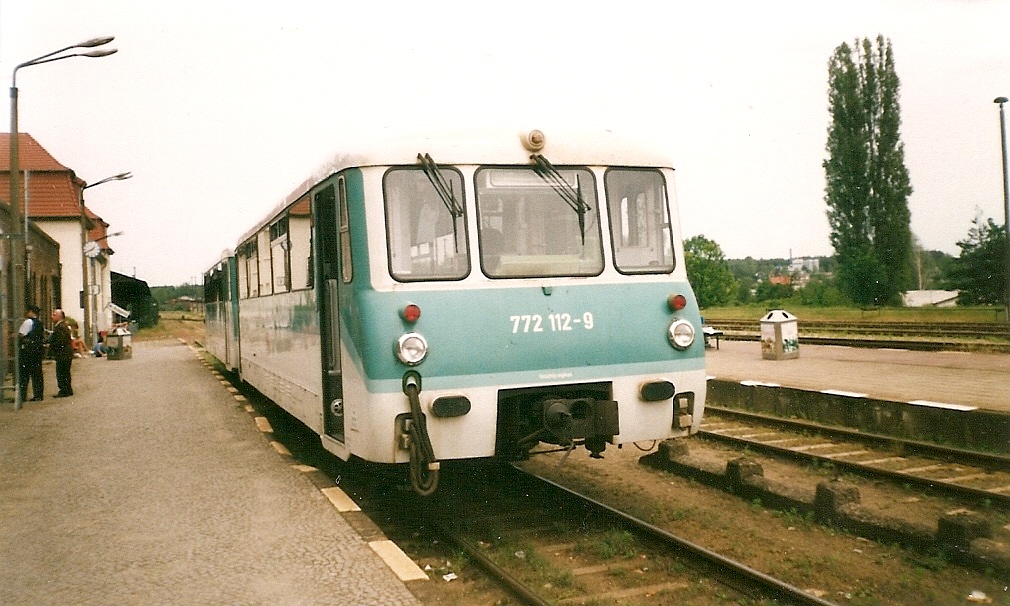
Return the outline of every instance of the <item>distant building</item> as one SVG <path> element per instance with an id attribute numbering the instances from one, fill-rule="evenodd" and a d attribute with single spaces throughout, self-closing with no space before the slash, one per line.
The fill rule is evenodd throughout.
<path id="1" fill-rule="evenodd" d="M 203 301 L 188 295 L 184 295 L 170 300 L 166 302 L 166 309 L 194 312 L 198 311 L 202 307 Z"/>
<path id="2" fill-rule="evenodd" d="M 960 291 L 934 290 L 915 290 L 903 293 L 903 304 L 907 307 L 924 307 L 928 306 L 943 307 L 952 307 L 956 305 L 958 295 Z"/>
<path id="3" fill-rule="evenodd" d="M 800 257 L 791 259 L 788 269 L 789 273 L 798 273 L 802 272 L 809 273 L 819 273 L 819 258 L 804 258 Z"/>

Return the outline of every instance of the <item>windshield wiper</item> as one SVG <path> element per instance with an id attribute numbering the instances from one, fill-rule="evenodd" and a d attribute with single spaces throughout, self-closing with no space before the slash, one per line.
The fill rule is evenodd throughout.
<path id="1" fill-rule="evenodd" d="M 442 175 L 441 170 L 428 153 L 418 153 L 417 157 L 421 164 L 423 171 L 442 200 L 452 219 L 454 238 L 455 252 L 459 253 L 458 242 L 458 232 L 457 221 L 464 213 L 463 207 L 455 197 L 451 183 L 447 183 Z"/>
<path id="2" fill-rule="evenodd" d="M 592 209 L 585 201 L 582 194 L 579 174 L 575 174 L 575 186 L 570 185 L 557 170 L 543 155 L 533 154 L 530 158 L 534 162 L 533 171 L 550 185 L 559 195 L 578 215 L 582 244 L 585 245 L 585 214 Z"/>

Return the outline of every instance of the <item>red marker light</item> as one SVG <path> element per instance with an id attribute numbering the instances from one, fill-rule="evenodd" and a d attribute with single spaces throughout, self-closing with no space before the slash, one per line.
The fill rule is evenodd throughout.
<path id="1" fill-rule="evenodd" d="M 410 323 L 414 323 L 420 318 L 421 314 L 421 310 L 417 305 L 413 304 L 409 304 L 404 307 L 401 313 L 403 319 Z"/>
<path id="2" fill-rule="evenodd" d="M 685 308 L 687 304 L 687 300 L 686 297 L 680 294 L 671 294 L 668 298 L 667 302 L 671 310 L 676 312 L 681 310 Z"/>

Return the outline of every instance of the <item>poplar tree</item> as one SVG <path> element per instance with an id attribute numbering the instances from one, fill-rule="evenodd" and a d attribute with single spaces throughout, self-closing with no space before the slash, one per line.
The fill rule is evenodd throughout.
<path id="1" fill-rule="evenodd" d="M 828 69 L 830 122 L 826 146 L 827 158 L 823 163 L 826 177 L 826 203 L 832 243 L 836 254 L 838 284 L 843 293 L 856 303 L 863 305 L 898 304 L 902 293 L 912 282 L 912 240 L 908 199 L 912 191 L 900 135 L 899 83 L 890 41 L 878 35 L 875 47 L 868 38 L 858 41 L 851 47 L 845 43 L 836 48 L 830 60 Z"/>

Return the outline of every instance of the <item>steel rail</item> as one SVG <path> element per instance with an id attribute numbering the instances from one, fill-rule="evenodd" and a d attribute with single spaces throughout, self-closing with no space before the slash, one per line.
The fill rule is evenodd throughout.
<path id="1" fill-rule="evenodd" d="M 439 532 L 464 551 L 471 559 L 475 561 L 492 577 L 526 604 L 533 606 L 554 606 L 551 602 L 546 601 L 534 590 L 510 574 L 485 555 L 474 545 L 440 523 L 436 522 L 435 525 Z"/>
<path id="2" fill-rule="evenodd" d="M 835 467 L 873 477 L 877 477 L 904 484 L 914 485 L 921 488 L 931 490 L 939 490 L 949 494 L 971 499 L 977 502 L 985 502 L 998 503 L 1005 506 L 1010 506 L 1010 495 L 960 485 L 898 471 L 885 469 L 804 451 L 793 450 L 788 447 L 762 443 L 758 441 L 720 434 L 705 430 L 700 430 L 697 435 L 702 438 L 745 447 L 750 449 L 808 462 L 829 463 Z M 901 440 L 891 439 L 892 442 Z"/>
<path id="3" fill-rule="evenodd" d="M 902 447 L 903 452 L 912 452 L 920 455 L 957 457 L 961 461 L 971 461 L 979 465 L 997 467 L 1010 472 L 1010 456 L 952 447 L 933 443 L 893 436 L 827 425 L 805 420 L 791 419 L 713 405 L 706 403 L 705 410 L 723 416 L 728 416 L 755 421 L 770 425 L 813 431 L 830 436 L 838 436 L 859 441 L 885 445 L 898 445 Z"/>

